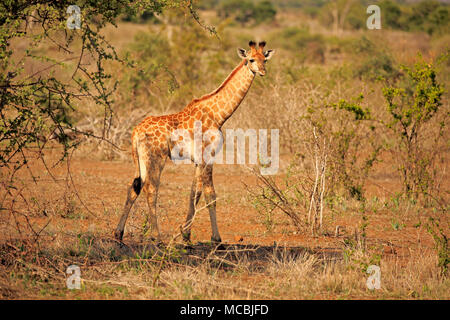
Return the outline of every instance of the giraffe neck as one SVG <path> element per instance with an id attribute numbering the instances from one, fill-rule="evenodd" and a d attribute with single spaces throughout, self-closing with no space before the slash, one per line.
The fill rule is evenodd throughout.
<path id="1" fill-rule="evenodd" d="M 233 71 L 220 87 L 217 93 L 219 111 L 214 113 L 214 119 L 221 127 L 225 122 L 234 112 L 238 108 L 251 86 L 256 75 L 248 68 L 244 59 Z"/>
<path id="2" fill-rule="evenodd" d="M 213 92 L 197 100 L 201 109 L 205 112 L 202 113 L 209 118 L 220 127 L 224 124 L 227 119 L 231 116 L 241 103 L 249 89 L 253 81 L 255 74 L 250 70 L 246 64 L 246 60 L 242 60 L 240 64 L 235 68 L 221 85 Z"/>

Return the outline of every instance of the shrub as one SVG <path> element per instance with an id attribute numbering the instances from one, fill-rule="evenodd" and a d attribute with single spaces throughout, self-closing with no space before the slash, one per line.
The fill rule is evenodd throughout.
<path id="1" fill-rule="evenodd" d="M 389 118 L 385 125 L 394 135 L 394 150 L 399 164 L 399 168 L 403 181 L 404 191 L 407 196 L 416 199 L 421 195 L 428 196 L 434 187 L 436 172 L 434 167 L 439 151 L 439 146 L 444 134 L 449 113 L 444 111 L 438 119 L 439 111 L 443 108 L 442 99 L 444 92 L 444 86 L 438 82 L 436 65 L 432 62 L 428 63 L 420 57 L 413 67 L 402 66 L 404 76 L 398 85 L 387 85 L 383 90 L 383 94 L 386 101 Z M 442 57 L 447 60 L 448 55 Z"/>
<path id="2" fill-rule="evenodd" d="M 413 7 L 411 12 L 407 19 L 408 29 L 412 31 L 424 31 L 431 35 L 440 34 L 448 34 L 449 30 L 449 18 L 448 7 L 440 5 L 439 1 L 429 0 L 420 2 Z"/>
<path id="3" fill-rule="evenodd" d="M 383 78 L 384 79 L 395 79 L 399 76 L 399 72 L 395 66 L 393 61 L 390 55 L 384 52 L 380 52 L 373 55 L 371 55 L 364 59 L 354 72 L 355 76 L 359 77 L 360 79 L 375 80 Z"/>
<path id="4" fill-rule="evenodd" d="M 317 134 L 327 140 L 330 144 L 329 151 L 329 174 L 328 178 L 330 187 L 330 193 L 338 194 L 342 194 L 340 188 L 343 188 L 345 195 L 352 197 L 358 200 L 364 200 L 364 185 L 369 173 L 377 159 L 381 149 L 381 144 L 377 136 L 377 126 L 372 118 L 370 109 L 362 106 L 363 98 L 362 94 L 351 102 L 342 99 L 335 103 L 328 103 L 321 105 L 310 107 L 307 112 L 301 119 L 304 122 L 317 129 Z M 365 147 L 363 153 L 362 146 Z"/>
<path id="5" fill-rule="evenodd" d="M 324 38 L 318 34 L 311 34 L 308 28 L 288 27 L 279 32 L 276 33 L 271 36 L 273 45 L 278 47 L 282 47 L 294 52 L 299 52 L 295 55 L 303 62 L 325 63 L 325 55 L 326 47 Z"/>
<path id="6" fill-rule="evenodd" d="M 262 0 L 261 2 L 257 2 L 254 8 L 254 18 L 256 23 L 258 24 L 267 21 L 271 21 L 274 19 L 277 12 L 274 6 L 271 1 L 267 0 Z"/>
<path id="7" fill-rule="evenodd" d="M 224 18 L 233 17 L 234 20 L 242 24 L 248 23 L 251 19 L 253 14 L 254 6 L 252 2 L 248 0 L 227 0 L 222 2 L 221 6 L 218 11 L 218 16 Z"/>
<path id="8" fill-rule="evenodd" d="M 320 20 L 323 25 L 332 29 L 335 34 L 340 34 L 343 30 L 348 29 L 360 29 L 365 27 L 366 23 L 365 7 L 358 1 L 348 0 L 338 0 L 334 1 L 330 1 L 325 5 L 321 8 L 319 16 Z"/>
<path id="9" fill-rule="evenodd" d="M 253 21 L 256 25 L 265 21 L 269 21 L 273 20 L 276 14 L 276 10 L 274 6 L 271 1 L 267 0 L 263 0 L 255 4 L 252 0 L 226 0 L 222 2 L 218 12 L 219 17 L 226 18 L 231 17 L 237 22 L 243 25 L 247 24 Z"/>
<path id="10" fill-rule="evenodd" d="M 125 12 L 121 18 L 122 21 L 137 23 L 145 23 L 150 22 L 157 23 L 158 21 L 155 17 L 154 12 L 150 10 L 137 11 L 135 10 L 130 10 L 130 8 L 126 8 Z"/>
<path id="11" fill-rule="evenodd" d="M 363 36 L 355 41 L 354 40 L 350 46 L 353 54 L 356 54 L 362 58 L 354 65 L 354 76 L 360 79 L 369 80 L 373 81 L 379 79 L 388 79 L 395 80 L 400 74 L 391 55 L 382 50 L 378 49 L 377 45 L 370 40 L 366 36 Z"/>
<path id="12" fill-rule="evenodd" d="M 357 2 L 356 3 L 352 3 L 345 21 L 344 23 L 344 27 L 351 29 L 359 30 L 360 29 L 366 28 L 366 21 L 367 17 L 364 13 L 366 8 L 361 3 Z"/>
<path id="13" fill-rule="evenodd" d="M 402 26 L 400 20 L 401 22 L 402 11 L 400 7 L 394 2 L 391 0 L 384 0 L 379 3 L 380 10 L 381 8 L 382 17 L 382 21 L 383 27 L 388 27 L 394 29 L 400 29 Z"/>

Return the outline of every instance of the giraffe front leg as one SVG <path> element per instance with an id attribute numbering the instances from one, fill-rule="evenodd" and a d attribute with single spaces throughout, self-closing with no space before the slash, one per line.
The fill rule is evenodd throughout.
<path id="1" fill-rule="evenodd" d="M 202 193 L 202 189 L 201 170 L 200 166 L 196 165 L 195 170 L 195 176 L 192 184 L 190 196 L 189 201 L 189 206 L 185 224 L 182 231 L 183 241 L 190 243 L 191 230 L 193 219 L 196 212 L 196 207 L 200 199 Z"/>
<path id="2" fill-rule="evenodd" d="M 202 174 L 203 191 L 205 195 L 205 201 L 209 211 L 212 231 L 211 242 L 214 243 L 220 243 L 221 239 L 218 228 L 217 224 L 216 213 L 216 194 L 214 188 L 212 176 L 212 165 L 208 165 L 204 167 Z"/>
<path id="3" fill-rule="evenodd" d="M 147 181 L 144 186 L 144 190 L 147 196 L 148 209 L 149 209 L 148 215 L 146 215 L 144 225 L 143 231 L 144 237 L 151 235 L 151 233 L 156 231 L 157 241 L 160 242 L 161 240 L 161 236 L 158 225 L 157 216 L 157 203 L 158 193 L 160 182 L 160 177 L 164 166 L 165 160 L 161 157 L 154 155 L 151 159 L 148 166 L 147 177 Z"/>
<path id="4" fill-rule="evenodd" d="M 158 187 L 155 183 L 150 183 L 150 182 L 144 186 L 144 190 L 147 196 L 148 213 L 145 218 L 143 229 L 143 233 L 144 237 L 149 237 L 152 233 L 156 231 L 156 238 L 158 242 L 161 240 L 161 236 L 158 225 L 156 207 L 157 205 Z"/>

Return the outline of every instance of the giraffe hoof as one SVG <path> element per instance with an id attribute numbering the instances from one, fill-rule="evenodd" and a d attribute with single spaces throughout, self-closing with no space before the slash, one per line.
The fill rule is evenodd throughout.
<path id="1" fill-rule="evenodd" d="M 222 243 L 222 241 L 220 237 L 216 238 L 215 237 L 211 237 L 211 243 L 214 245 L 218 245 Z"/>
<path id="2" fill-rule="evenodd" d="M 182 234 L 183 240 L 183 241 L 187 243 L 191 243 L 190 236 L 192 235 L 189 233 L 184 233 Z"/>
<path id="3" fill-rule="evenodd" d="M 194 249 L 194 244 L 191 242 L 186 242 L 184 245 L 184 249 L 185 249 L 189 250 Z"/>
<path id="4" fill-rule="evenodd" d="M 123 231 L 117 230 L 114 233 L 114 238 L 118 241 L 122 242 L 123 236 Z"/>
<path id="5" fill-rule="evenodd" d="M 164 246 L 164 242 L 162 241 L 160 237 L 152 237 L 149 239 L 151 243 L 153 243 L 156 247 L 160 248 Z"/>
<path id="6" fill-rule="evenodd" d="M 194 245 L 192 241 L 191 240 L 187 240 L 185 238 L 183 242 L 185 247 L 187 247 L 192 248 Z"/>

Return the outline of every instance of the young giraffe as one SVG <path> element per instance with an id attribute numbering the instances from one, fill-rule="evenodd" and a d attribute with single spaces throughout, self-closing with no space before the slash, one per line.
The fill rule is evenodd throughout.
<path id="1" fill-rule="evenodd" d="M 156 229 L 158 240 L 161 238 L 157 223 L 156 206 L 161 173 L 167 158 L 171 156 L 171 152 L 174 143 L 171 139 L 171 134 L 178 129 L 185 129 L 193 138 L 194 134 L 194 122 L 201 121 L 203 133 L 207 130 L 219 130 L 241 103 L 250 87 L 256 74 L 265 75 L 265 64 L 274 54 L 273 50 L 264 51 L 265 42 L 260 42 L 257 49 L 255 41 L 249 41 L 250 51 L 238 48 L 238 55 L 242 60 L 221 85 L 213 92 L 193 101 L 180 112 L 175 114 L 160 116 L 150 116 L 146 118 L 132 131 L 132 155 L 136 167 L 135 178 L 129 188 L 124 210 L 114 234 L 117 240 L 122 241 L 125 224 L 131 208 L 143 188 L 146 195 L 149 208 L 146 226 L 150 217 L 150 228 Z M 206 203 L 209 210 L 212 233 L 211 241 L 217 243 L 221 242 L 216 219 L 216 196 L 212 176 L 212 163 L 204 162 L 196 163 L 195 176 L 191 190 L 189 207 L 185 225 L 183 229 L 183 237 L 186 242 L 190 241 L 190 234 L 192 219 L 195 213 L 195 208 L 203 191 Z M 217 140 L 207 143 L 202 141 L 202 150 Z M 195 161 L 192 150 L 189 154 L 183 156 Z M 212 150 L 217 150 L 218 145 L 214 145 Z"/>

